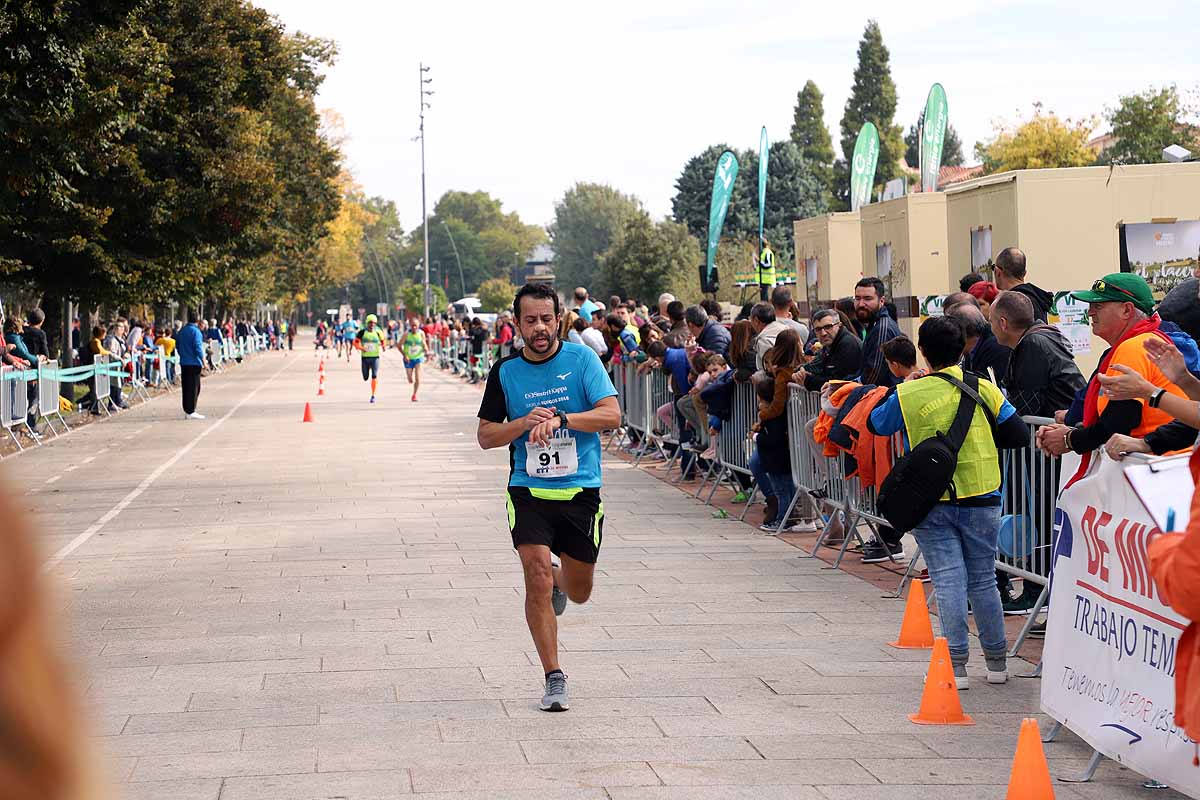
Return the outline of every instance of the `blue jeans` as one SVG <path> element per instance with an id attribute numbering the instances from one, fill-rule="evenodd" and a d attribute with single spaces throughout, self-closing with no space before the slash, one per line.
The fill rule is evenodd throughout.
<path id="1" fill-rule="evenodd" d="M 768 483 L 770 487 L 770 494 L 777 498 L 778 508 L 778 514 L 773 523 L 777 523 L 788 511 L 795 494 L 795 488 L 789 473 L 763 473 L 768 482 L 763 484 L 764 492 Z"/>
<path id="2" fill-rule="evenodd" d="M 973 610 L 983 650 L 988 657 L 1003 657 L 1007 647 L 1002 606 L 995 578 L 995 561 L 1001 507 L 966 507 L 939 503 L 912 532 L 928 567 L 936 598 L 942 634 L 948 641 L 952 663 L 965 664 L 968 659 L 968 597 Z"/>
<path id="3" fill-rule="evenodd" d="M 748 467 L 756 484 L 765 497 L 770 497 L 774 496 L 772 486 L 762 465 L 760 456 L 756 447 L 753 451 L 748 461 Z"/>

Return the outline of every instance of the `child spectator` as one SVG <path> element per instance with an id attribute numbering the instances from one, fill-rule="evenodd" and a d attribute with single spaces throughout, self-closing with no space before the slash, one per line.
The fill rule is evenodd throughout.
<path id="1" fill-rule="evenodd" d="M 911 339 L 905 336 L 898 336 L 884 343 L 881 350 L 890 372 L 900 381 L 914 380 L 927 374 L 926 370 L 916 368 L 916 349 Z"/>
<path id="2" fill-rule="evenodd" d="M 791 505 L 795 492 L 795 487 L 791 479 L 790 453 L 789 449 L 787 415 L 780 415 L 764 417 L 764 413 L 771 406 L 775 391 L 774 379 L 765 375 L 759 375 L 753 380 L 760 413 L 760 421 L 754 425 L 756 452 L 761 466 L 760 475 L 761 488 L 775 499 L 775 515 L 769 519 L 765 519 L 761 529 L 765 531 L 774 532 Z"/>

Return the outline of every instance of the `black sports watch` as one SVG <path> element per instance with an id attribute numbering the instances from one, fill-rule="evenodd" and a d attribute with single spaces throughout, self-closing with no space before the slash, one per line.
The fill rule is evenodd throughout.
<path id="1" fill-rule="evenodd" d="M 561 410 L 557 410 L 557 416 L 560 422 L 560 430 L 564 430 L 564 431 L 568 429 L 568 417 L 567 413 Z"/>

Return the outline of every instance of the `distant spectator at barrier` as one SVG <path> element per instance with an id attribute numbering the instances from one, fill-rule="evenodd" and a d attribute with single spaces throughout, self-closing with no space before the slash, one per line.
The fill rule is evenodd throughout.
<path id="1" fill-rule="evenodd" d="M 844 317 L 843 324 L 848 320 L 850 324 L 848 329 L 860 340 L 864 339 L 865 330 L 863 325 L 859 321 L 857 317 L 854 299 L 851 297 L 845 297 L 834 302 L 833 307 Z"/>
<path id="2" fill-rule="evenodd" d="M 176 342 L 171 333 L 167 328 L 163 327 L 158 330 L 158 334 L 154 341 L 155 347 L 161 347 L 166 357 L 166 363 L 163 365 L 164 373 L 168 381 L 173 385 L 176 381 L 176 366 L 173 357 L 175 353 L 176 346 Z"/>
<path id="3" fill-rule="evenodd" d="M 677 300 L 673 294 L 664 292 L 659 296 L 657 304 L 651 318 L 651 322 L 663 328 L 665 333 L 669 330 L 669 321 L 668 309 L 669 305 Z"/>
<path id="4" fill-rule="evenodd" d="M 912 341 L 907 336 L 901 335 L 890 340 L 882 345 L 882 352 L 889 369 L 898 382 L 902 382 L 921 377 L 927 374 L 926 370 L 917 368 L 916 348 Z"/>
<path id="5" fill-rule="evenodd" d="M 763 369 L 762 359 L 766 351 L 758 347 L 758 337 L 771 325 L 775 322 L 775 310 L 769 303 L 759 302 L 752 306 L 749 318 L 754 334 L 754 341 L 755 371 Z"/>
<path id="6" fill-rule="evenodd" d="M 682 347 L 687 339 L 692 336 L 685 319 L 685 305 L 680 301 L 674 300 L 667 305 L 667 321 L 669 326 L 664 340 L 668 347 Z"/>
<path id="7" fill-rule="evenodd" d="M 26 314 L 26 323 L 23 330 L 23 337 L 26 348 L 40 361 L 49 360 L 50 356 L 47 337 L 42 328 L 45 318 L 44 312 L 39 307 L 34 307 Z"/>
<path id="8" fill-rule="evenodd" d="M 968 292 L 973 285 L 985 281 L 985 278 L 977 272 L 971 272 L 961 278 L 959 282 L 960 292 Z"/>
<path id="9" fill-rule="evenodd" d="M 749 319 L 743 319 L 734 323 L 731 332 L 731 342 L 726 356 L 727 360 L 734 371 L 733 380 L 739 383 L 747 383 L 758 368 L 756 361 L 755 339 L 756 335 L 753 322 Z"/>
<path id="10" fill-rule="evenodd" d="M 699 305 L 690 307 L 685 310 L 685 320 L 698 346 L 708 351 L 726 355 L 730 344 L 730 331 L 714 320 L 710 319 L 707 312 Z"/>
<path id="11" fill-rule="evenodd" d="M 581 342 L 597 353 L 603 360 L 607 350 L 607 345 L 600 327 L 603 327 L 603 312 L 597 310 L 591 321 L 591 324 L 586 326 L 580 332 Z"/>
<path id="12" fill-rule="evenodd" d="M 583 344 L 581 333 L 590 327 L 580 317 L 576 316 L 572 325 L 572 330 L 568 332 L 568 341 L 578 344 Z"/>
<path id="13" fill-rule="evenodd" d="M 614 313 L 608 316 L 606 322 L 610 336 L 619 346 L 613 349 L 622 361 L 635 359 L 640 350 L 639 337 L 637 331 L 623 321 L 622 317 Z"/>
<path id="14" fill-rule="evenodd" d="M 1011 350 L 997 341 L 985 316 L 976 305 L 963 303 L 955 306 L 946 312 L 946 316 L 956 320 L 962 325 L 966 343 L 963 364 L 965 369 L 999 384 L 1007 371 Z"/>
<path id="15" fill-rule="evenodd" d="M 1029 297 L 1034 306 L 1034 315 L 1036 320 L 1044 323 L 1048 321 L 1048 315 L 1053 303 L 1053 294 L 1026 281 L 1027 270 L 1025 253 L 1015 247 L 1010 247 L 1003 250 L 997 255 L 995 263 L 995 284 L 1000 291 L 1016 291 Z"/>
<path id="16" fill-rule="evenodd" d="M 595 302 L 590 299 L 588 290 L 584 287 L 576 287 L 573 294 L 574 300 L 574 309 L 580 317 L 586 320 L 590 320 L 593 312 L 597 309 Z"/>
<path id="17" fill-rule="evenodd" d="M 808 339 L 808 327 L 792 317 L 792 310 L 793 304 L 791 292 L 786 286 L 777 286 L 772 290 L 770 303 L 774 313 L 774 320 L 768 324 L 758 333 L 756 341 L 756 356 L 761 368 L 765 354 L 775 343 L 777 337 L 783 330 L 792 330 L 798 335 L 802 344 Z"/>
<path id="18" fill-rule="evenodd" d="M 125 343 L 128 327 L 128 321 L 124 318 L 118 318 L 108 330 L 104 343 L 107 353 L 111 357 L 110 364 L 118 367 L 125 361 L 128 351 Z M 128 405 L 124 399 L 123 389 L 124 383 L 124 371 L 111 373 L 110 380 L 110 398 L 113 405 L 120 409 L 127 409 Z"/>
<path id="19" fill-rule="evenodd" d="M 789 508 L 795 494 L 795 487 L 791 479 L 787 414 L 772 416 L 764 420 L 762 416 L 770 406 L 775 392 L 775 381 L 771 376 L 763 374 L 755 377 L 753 383 L 755 390 L 760 420 L 754 424 L 755 448 L 752 471 L 760 488 L 768 501 L 760 529 L 771 533 L 779 528 L 780 518 Z"/>
<path id="20" fill-rule="evenodd" d="M 968 292 L 974 299 L 985 319 L 990 320 L 990 313 L 991 305 L 998 296 L 999 291 L 994 283 L 987 281 L 982 281 L 973 285 Z"/>
<path id="21" fill-rule="evenodd" d="M 968 598 L 984 652 L 989 683 L 1007 682 L 1005 629 L 1000 595 L 996 587 L 994 568 L 1001 509 L 1001 474 L 998 448 L 1016 448 L 1028 445 L 1028 430 L 998 388 L 985 379 L 978 379 L 977 391 L 997 423 L 994 429 L 983 409 L 975 406 L 953 477 L 954 495 L 948 492 L 913 532 L 932 577 L 943 635 L 947 638 L 958 689 L 967 689 L 966 665 L 969 657 Z M 902 433 L 906 452 L 925 440 L 949 430 L 957 413 L 961 392 L 956 384 L 934 376 L 903 383 L 869 415 L 869 431 L 880 436 Z M 965 345 L 961 326 L 952 319 L 934 317 L 923 322 L 919 330 L 919 349 L 933 372 L 943 372 L 961 383 L 965 376 L 958 364 Z"/>
<path id="22" fill-rule="evenodd" d="M 820 346 L 816 356 L 807 366 L 797 370 L 793 377 L 794 382 L 802 384 L 808 391 L 819 391 L 824 384 L 831 380 L 851 380 L 859 374 L 862 358 L 862 343 L 843 323 L 841 315 L 835 309 L 822 309 L 813 314 L 813 328 Z"/>
<path id="23" fill-rule="evenodd" d="M 1116 433 L 1142 439 L 1156 429 L 1170 422 L 1171 417 L 1159 408 L 1159 402 L 1132 400 L 1111 401 L 1102 391 L 1097 375 L 1120 375 L 1124 366 L 1165 391 L 1183 398 L 1184 392 L 1166 377 L 1155 362 L 1147 357 L 1146 342 L 1154 337 L 1170 344 L 1170 338 L 1161 331 L 1161 320 L 1154 312 L 1153 294 L 1144 279 L 1132 273 L 1114 273 L 1097 280 L 1089 291 L 1072 293 L 1075 298 L 1088 303 L 1093 333 L 1108 342 L 1110 347 L 1101 357 L 1099 365 L 1087 385 L 1081 426 L 1074 426 L 1058 423 L 1041 427 L 1036 435 L 1038 444 L 1048 455 L 1059 456 L 1069 450 L 1090 456 L 1092 451 L 1102 446 Z M 1086 456 L 1081 471 L 1090 461 Z"/>
<path id="24" fill-rule="evenodd" d="M 968 292 L 955 292 L 950 294 L 943 300 L 942 309 L 943 315 L 948 314 L 955 307 L 962 304 L 972 305 L 976 305 L 974 297 Z"/>
<path id="25" fill-rule="evenodd" d="M 773 391 L 769 403 L 764 407 L 760 402 L 758 420 L 764 424 L 779 417 L 784 417 L 784 429 L 786 433 L 786 411 L 789 394 L 789 384 L 794 373 L 803 362 L 802 340 L 795 329 L 785 329 L 778 334 L 775 345 L 764 355 L 764 373 L 772 379 Z M 767 474 L 769 485 L 764 485 L 764 495 L 769 491 L 778 501 L 777 515 L 770 523 L 764 522 L 768 529 L 776 529 L 781 521 L 780 517 L 788 511 L 795 492 L 789 473 L 787 482 L 791 488 L 790 492 L 780 492 L 781 480 L 778 476 L 770 474 L 766 456 L 760 453 L 759 458 Z M 816 530 L 814 508 L 810 498 L 805 494 L 792 512 L 792 518 L 783 523 L 785 528 L 795 532 L 812 532 Z M 759 398 L 763 391 L 758 388 Z"/>
<path id="26" fill-rule="evenodd" d="M 206 417 L 196 412 L 201 386 L 201 376 L 204 360 L 204 341 L 194 311 L 188 310 L 188 322 L 179 332 L 176 337 L 176 349 L 179 355 L 182 383 L 181 397 L 183 413 L 186 419 L 201 420 Z"/>
<path id="27" fill-rule="evenodd" d="M 861 384 L 893 387 L 897 381 L 886 366 L 881 349 L 883 344 L 902 333 L 886 307 L 886 291 L 881 279 L 874 277 L 865 277 L 857 282 L 855 289 L 854 306 L 856 318 L 866 331 L 862 353 Z"/>
<path id="28" fill-rule="evenodd" d="M 997 342 L 1011 349 L 1009 365 L 1000 382 L 1010 401 L 1020 415 L 1052 418 L 1055 412 L 1070 407 L 1074 394 L 1087 383 L 1075 363 L 1069 344 L 1058 328 L 1036 321 L 1033 303 L 1025 293 L 1003 292 L 993 306 L 990 326 Z"/>
<path id="29" fill-rule="evenodd" d="M 716 299 L 707 298 L 699 302 L 700 307 L 704 309 L 711 320 L 718 324 L 723 324 L 724 318 L 724 311 L 720 303 Z"/>
<path id="30" fill-rule="evenodd" d="M 93 327 L 90 340 L 79 352 L 79 366 L 93 366 L 97 356 L 105 356 L 110 354 L 103 343 L 108 334 L 104 325 L 98 325 Z M 94 375 L 89 380 L 89 392 L 77 402 L 80 409 L 89 409 L 93 415 L 99 416 L 101 412 L 96 386 L 96 379 Z"/>

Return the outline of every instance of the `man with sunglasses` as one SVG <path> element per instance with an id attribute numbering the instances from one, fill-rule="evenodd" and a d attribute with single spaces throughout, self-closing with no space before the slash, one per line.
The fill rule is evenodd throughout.
<path id="1" fill-rule="evenodd" d="M 1090 291 L 1074 292 L 1073 297 L 1088 303 L 1093 332 L 1109 344 L 1086 388 L 1082 425 L 1055 424 L 1044 426 L 1037 431 L 1038 446 L 1049 455 L 1060 456 L 1069 450 L 1081 454 L 1087 454 L 1106 443 L 1115 433 L 1140 438 L 1171 421 L 1171 416 L 1159 408 L 1162 395 L 1167 392 L 1184 398 L 1184 392 L 1166 377 L 1157 365 L 1148 357 L 1144 345 L 1147 340 L 1157 338 L 1170 343 L 1169 337 L 1161 331 L 1161 320 L 1154 310 L 1154 301 L 1150 288 L 1144 279 L 1132 273 L 1114 273 L 1096 281 Z M 1097 375 L 1118 375 L 1131 370 L 1160 388 L 1149 401 L 1135 400 L 1112 401 L 1102 393 Z"/>
<path id="2" fill-rule="evenodd" d="M 793 374 L 793 381 L 802 385 L 810 391 L 819 391 L 824 384 L 831 380 L 851 380 L 859 374 L 861 363 L 862 341 L 852 333 L 846 330 L 837 311 L 833 309 L 821 309 L 813 315 L 813 328 L 821 347 L 813 361 Z"/>

